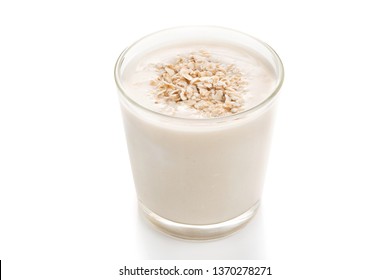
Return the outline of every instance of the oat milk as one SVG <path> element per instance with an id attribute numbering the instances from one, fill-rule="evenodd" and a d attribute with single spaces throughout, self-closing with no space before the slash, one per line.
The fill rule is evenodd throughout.
<path id="1" fill-rule="evenodd" d="M 136 190 L 140 202 L 150 210 L 163 218 L 178 223 L 194 225 L 204 225 L 215 224 L 227 221 L 240 215 L 258 203 L 264 182 L 274 111 L 274 106 L 270 103 L 257 111 L 255 107 L 266 100 L 275 90 L 277 79 L 275 71 L 262 56 L 238 46 L 209 41 L 205 42 L 198 41 L 179 44 L 140 54 L 127 65 L 121 76 L 123 87 L 129 99 L 141 106 L 135 106 L 122 97 L 121 101 L 128 147 Z M 175 103 L 165 104 L 156 101 L 152 93 L 156 89 L 150 82 L 160 75 L 156 71 L 156 65 L 174 63 L 178 55 L 186 55 L 204 50 L 223 65 L 234 65 L 239 70 L 245 81 L 242 107 L 237 110 L 238 114 L 233 113 L 216 116 L 205 115 L 201 111 Z"/>

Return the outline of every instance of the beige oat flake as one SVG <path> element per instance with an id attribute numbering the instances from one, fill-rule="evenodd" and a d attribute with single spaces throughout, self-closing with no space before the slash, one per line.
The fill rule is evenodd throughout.
<path id="1" fill-rule="evenodd" d="M 155 103 L 168 104 L 172 102 L 185 105 L 198 111 L 205 117 L 216 117 L 229 115 L 237 113 L 243 110 L 244 103 L 243 98 L 247 82 L 244 76 L 238 68 L 234 64 L 225 65 L 212 58 L 211 54 L 205 50 L 201 50 L 185 56 L 179 56 L 174 64 L 160 64 L 153 66 L 158 73 L 158 77 L 149 83 L 155 88 L 152 93 L 155 98 Z"/>

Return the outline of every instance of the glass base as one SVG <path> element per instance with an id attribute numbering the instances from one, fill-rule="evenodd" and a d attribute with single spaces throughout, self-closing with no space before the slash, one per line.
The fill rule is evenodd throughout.
<path id="1" fill-rule="evenodd" d="M 210 240 L 224 237 L 233 233 L 244 227 L 255 215 L 259 207 L 259 201 L 247 211 L 240 215 L 230 220 L 216 224 L 200 225 L 194 225 L 178 223 L 164 218 L 153 212 L 139 201 L 139 206 L 146 218 L 161 231 L 169 235 L 183 239 L 198 240 Z"/>

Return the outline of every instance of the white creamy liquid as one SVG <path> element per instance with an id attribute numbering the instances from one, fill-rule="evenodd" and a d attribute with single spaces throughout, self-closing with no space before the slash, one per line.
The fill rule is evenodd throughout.
<path id="1" fill-rule="evenodd" d="M 245 96 L 245 110 L 253 107 L 265 100 L 275 90 L 276 74 L 263 58 L 233 45 L 201 44 L 197 43 L 165 48 L 141 54 L 128 65 L 122 75 L 123 85 L 130 98 L 142 106 L 151 110 L 180 118 L 165 118 L 133 105 L 122 99 L 122 108 L 126 133 L 134 180 L 139 200 L 148 208 L 161 217 L 179 223 L 201 225 L 220 223 L 234 218 L 247 211 L 259 201 L 264 179 L 273 117 L 274 105 L 251 113 L 247 116 L 239 116 L 216 122 L 211 119 L 207 120 L 195 111 L 184 107 L 173 110 L 169 110 L 155 103 L 150 93 L 153 87 L 148 84 L 157 75 L 151 64 L 175 62 L 176 56 L 204 49 L 222 63 L 235 64 L 247 78 L 249 84 Z M 183 117 L 191 120 L 182 120 Z"/>

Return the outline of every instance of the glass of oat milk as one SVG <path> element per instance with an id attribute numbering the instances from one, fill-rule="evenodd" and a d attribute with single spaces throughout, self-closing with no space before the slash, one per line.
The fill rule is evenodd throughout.
<path id="1" fill-rule="evenodd" d="M 163 232 L 176 237 L 201 240 L 218 238 L 231 234 L 244 226 L 255 214 L 259 206 L 265 176 L 276 102 L 284 74 L 281 60 L 271 47 L 255 38 L 233 30 L 217 27 L 194 26 L 168 29 L 144 37 L 123 51 L 115 65 L 115 75 L 125 127 L 129 155 L 140 208 L 150 222 Z"/>

